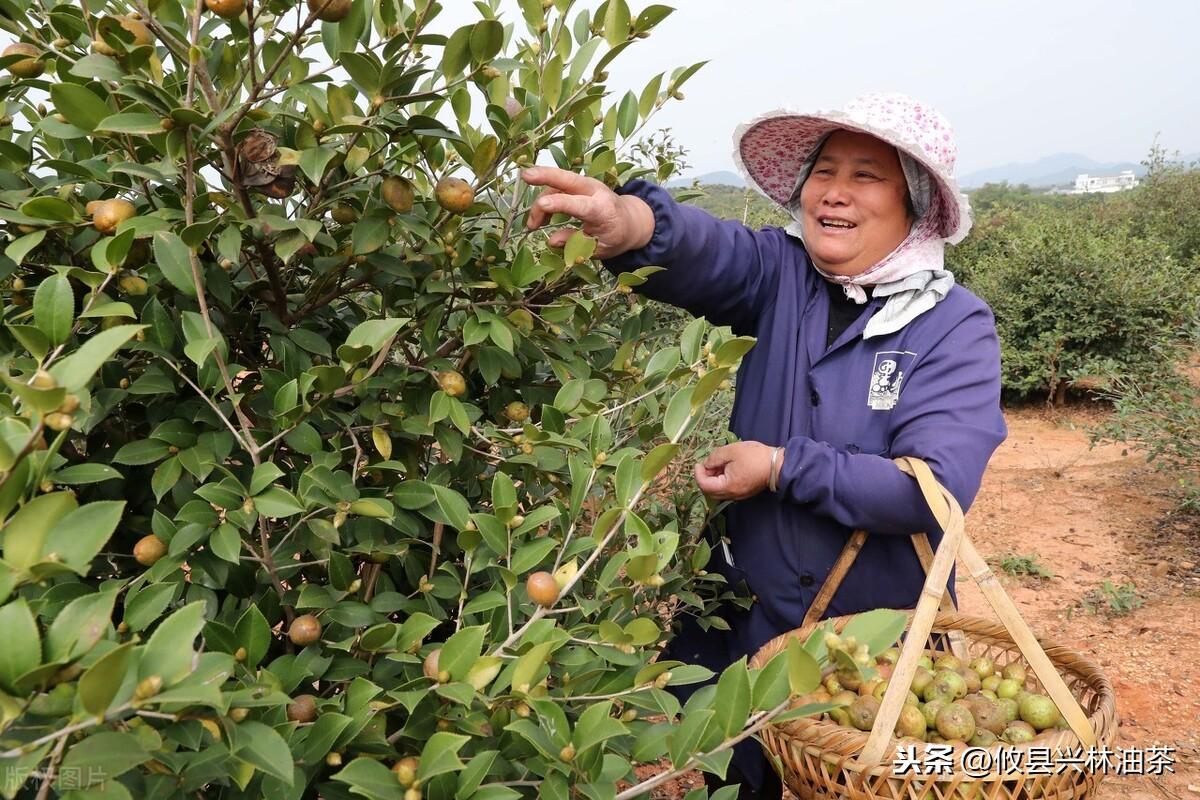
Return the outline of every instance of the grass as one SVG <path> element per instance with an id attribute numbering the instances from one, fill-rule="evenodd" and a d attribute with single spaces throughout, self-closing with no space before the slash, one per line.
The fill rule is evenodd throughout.
<path id="1" fill-rule="evenodd" d="M 1040 579 L 1048 579 L 1054 577 L 1054 573 L 1040 562 L 1039 554 L 1033 553 L 1026 555 L 1009 553 L 993 560 L 997 567 L 1006 574 L 1016 577 L 1032 577 Z"/>
<path id="2" fill-rule="evenodd" d="M 1082 607 L 1088 612 L 1094 614 L 1102 614 L 1108 617 L 1122 616 L 1130 613 L 1144 604 L 1144 599 L 1137 593 L 1135 584 L 1131 582 L 1116 586 L 1110 581 L 1105 581 L 1100 588 L 1091 590 L 1084 595 L 1081 601 Z"/>

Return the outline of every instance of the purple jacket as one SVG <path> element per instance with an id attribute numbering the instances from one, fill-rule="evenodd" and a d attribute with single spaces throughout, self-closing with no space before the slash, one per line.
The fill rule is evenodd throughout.
<path id="1" fill-rule="evenodd" d="M 1007 434 L 1000 406 L 1000 349 L 992 313 L 984 302 L 957 284 L 945 299 L 894 334 L 863 340 L 863 327 L 885 299 L 871 299 L 867 310 L 827 350 L 828 302 L 825 285 L 801 243 L 777 227 L 754 231 L 734 221 L 720 221 L 700 209 L 676 203 L 664 189 L 642 181 L 632 181 L 617 191 L 642 197 L 654 211 L 656 228 L 647 247 L 605 262 L 616 272 L 646 265 L 665 266 L 637 290 L 758 340 L 740 366 L 730 429 L 742 439 L 786 446 L 778 489 L 731 505 L 725 515 L 732 565 L 716 546 L 711 567 L 735 583 L 744 578 L 757 599 L 749 611 L 727 618 L 734 630 L 722 638 L 686 624 L 672 656 L 716 668 L 753 652 L 775 635 L 798 627 L 852 530 L 863 528 L 871 534 L 830 605 L 827 615 L 842 615 L 880 607 L 912 608 L 925 578 L 908 534 L 926 530 L 935 549 L 942 536 L 913 479 L 900 472 L 890 459 L 907 454 L 924 459 L 965 510 L 976 496 L 988 459 Z"/>

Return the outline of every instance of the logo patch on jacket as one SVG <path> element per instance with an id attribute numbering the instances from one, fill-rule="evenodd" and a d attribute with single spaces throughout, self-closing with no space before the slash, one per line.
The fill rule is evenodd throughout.
<path id="1" fill-rule="evenodd" d="M 875 354 L 867 402 L 869 408 L 873 410 L 892 410 L 898 401 L 906 376 L 917 354 L 906 351 L 882 351 Z"/>

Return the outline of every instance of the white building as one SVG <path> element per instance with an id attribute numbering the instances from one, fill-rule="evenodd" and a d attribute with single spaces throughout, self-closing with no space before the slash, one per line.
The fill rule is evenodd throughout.
<path id="1" fill-rule="evenodd" d="M 1132 170 L 1125 170 L 1115 176 L 1091 176 L 1087 174 L 1081 174 L 1077 176 L 1074 188 L 1067 193 L 1073 194 L 1098 193 L 1110 193 L 1134 188 L 1140 183 Z"/>

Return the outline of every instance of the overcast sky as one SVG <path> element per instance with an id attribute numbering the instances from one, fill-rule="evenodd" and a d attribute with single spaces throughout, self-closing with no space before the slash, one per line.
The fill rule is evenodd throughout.
<path id="1" fill-rule="evenodd" d="M 684 86 L 685 101 L 669 103 L 657 116 L 658 126 L 672 128 L 678 142 L 688 149 L 692 174 L 732 168 L 731 133 L 738 123 L 781 105 L 805 110 L 835 106 L 866 90 L 904 91 L 932 104 L 947 116 L 958 133 L 959 174 L 1062 152 L 1078 152 L 1101 161 L 1142 160 L 1158 132 L 1162 145 L 1188 153 L 1200 152 L 1200 0 L 1167 0 L 1136 3 L 1129 0 L 823 0 L 664 0 L 677 9 L 649 38 L 636 43 L 615 60 L 609 83 L 611 90 L 640 89 L 652 74 L 706 59 L 710 62 Z M 477 19 L 466 0 L 443 0 L 447 10 L 433 27 Z M 503 0 L 504 20 L 524 29 L 515 0 Z M 649 3 L 629 0 L 634 14 Z"/>

